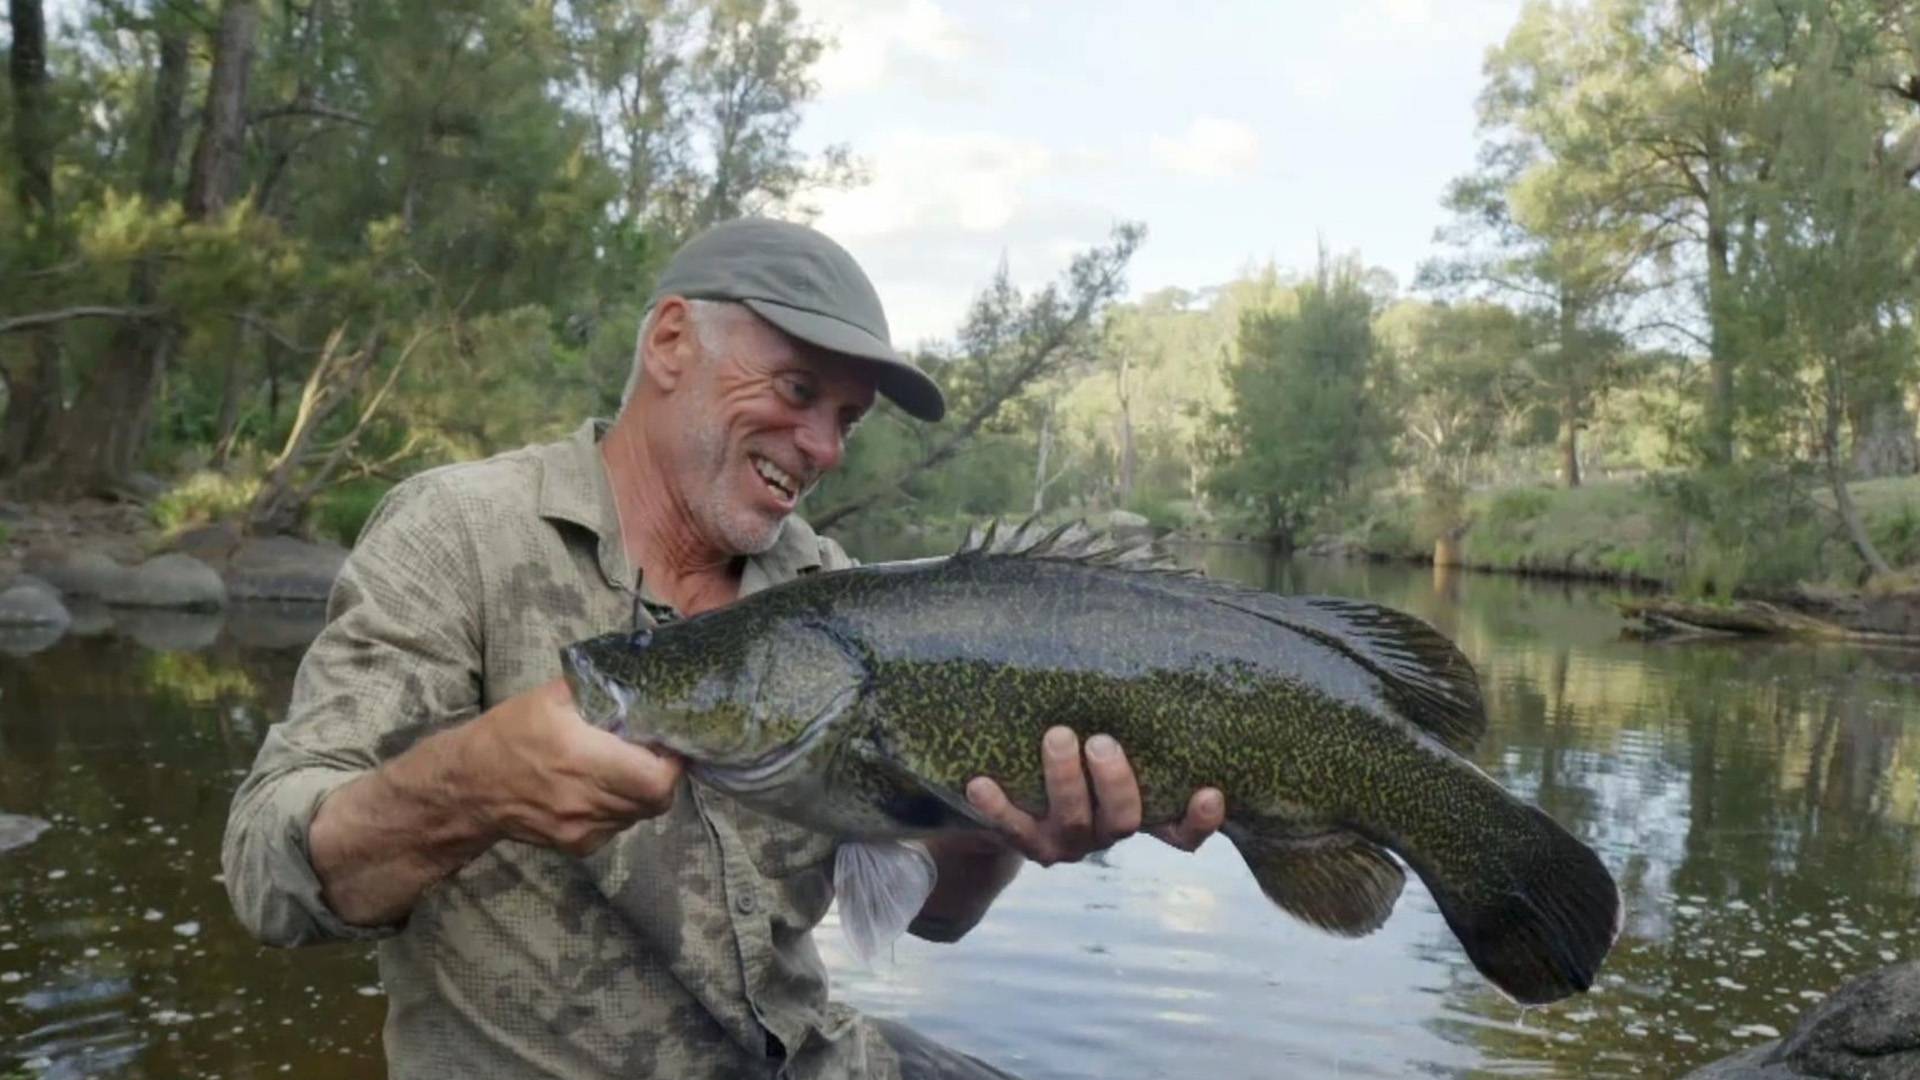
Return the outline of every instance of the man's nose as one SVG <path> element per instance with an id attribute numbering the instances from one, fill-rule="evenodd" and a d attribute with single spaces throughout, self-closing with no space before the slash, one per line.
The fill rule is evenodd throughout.
<path id="1" fill-rule="evenodd" d="M 821 415 L 821 411 L 814 411 L 799 427 L 796 433 L 797 446 L 816 471 L 825 472 L 837 468 L 844 453 L 844 441 L 837 419 L 831 414 Z"/>

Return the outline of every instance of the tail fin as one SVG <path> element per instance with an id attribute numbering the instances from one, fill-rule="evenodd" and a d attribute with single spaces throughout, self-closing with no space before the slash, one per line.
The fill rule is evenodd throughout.
<path id="1" fill-rule="evenodd" d="M 1445 918 L 1478 970 L 1504 992 L 1523 1004 L 1543 1004 L 1588 989 L 1621 928 L 1622 908 L 1618 888 L 1597 855 L 1541 810 L 1519 804 L 1513 809 L 1522 832 L 1488 861 L 1476 859 L 1474 871 L 1458 880 L 1416 864 Z"/>

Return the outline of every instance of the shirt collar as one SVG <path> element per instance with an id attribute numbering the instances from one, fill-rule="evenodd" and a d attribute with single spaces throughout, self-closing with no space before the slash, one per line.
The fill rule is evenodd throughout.
<path id="1" fill-rule="evenodd" d="M 598 445 L 610 422 L 594 418 L 581 424 L 567 440 L 542 447 L 539 513 L 548 520 L 571 523 L 596 536 L 598 565 L 609 585 L 631 591 L 640 587 L 640 571 L 629 563 L 622 540 L 618 514 Z M 748 557 L 742 572 L 740 591 L 742 597 L 822 567 L 818 537 L 808 524 L 796 516 L 789 516 L 773 546 L 763 553 Z"/>

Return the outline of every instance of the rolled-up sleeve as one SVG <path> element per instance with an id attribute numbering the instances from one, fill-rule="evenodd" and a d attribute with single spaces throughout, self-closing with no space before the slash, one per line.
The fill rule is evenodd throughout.
<path id="1" fill-rule="evenodd" d="M 300 667 L 285 720 L 270 729 L 231 807 L 221 855 L 227 889 L 238 918 L 260 941 L 277 946 L 383 937 L 400 927 L 360 927 L 342 921 L 327 906 L 309 856 L 308 827 L 328 795 L 431 732 L 477 714 L 481 695 L 480 572 L 467 505 L 427 473 L 395 488 L 377 509 L 331 591 L 327 626 L 311 645 Z"/>

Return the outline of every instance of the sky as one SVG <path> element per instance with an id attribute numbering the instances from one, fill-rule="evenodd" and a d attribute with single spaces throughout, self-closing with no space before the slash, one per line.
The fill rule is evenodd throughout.
<path id="1" fill-rule="evenodd" d="M 1220 284 L 1269 259 L 1284 269 L 1310 269 L 1320 243 L 1389 270 L 1407 287 L 1446 215 L 1438 203 L 1448 181 L 1474 168 L 1475 108 L 1485 51 L 1505 38 L 1522 0 L 1188 0 L 1182 3 L 1121 0 L 800 0 L 804 13 L 837 42 L 815 69 L 821 94 L 805 111 L 797 142 L 808 151 L 843 142 L 865 166 L 868 182 L 853 189 L 813 193 L 817 225 L 849 248 L 869 272 L 885 304 L 897 346 L 952 338 L 971 298 L 1004 257 L 1017 285 L 1037 288 L 1062 271 L 1073 253 L 1103 241 L 1118 221 L 1143 221 L 1149 236 L 1129 268 L 1131 294 Z"/>

